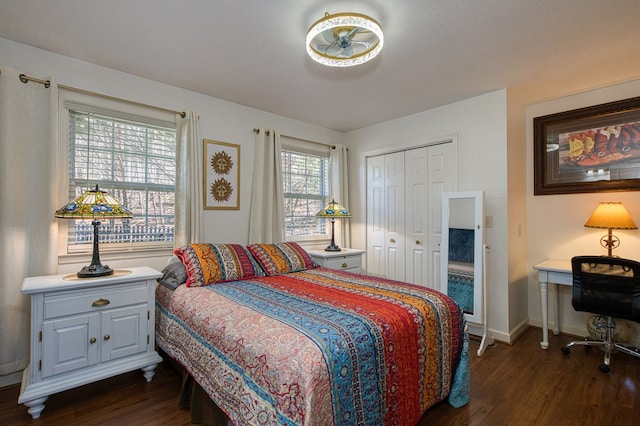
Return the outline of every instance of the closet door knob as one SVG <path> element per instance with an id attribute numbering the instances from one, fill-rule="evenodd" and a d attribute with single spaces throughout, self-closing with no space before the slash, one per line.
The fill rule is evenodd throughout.
<path id="1" fill-rule="evenodd" d="M 390 243 L 396 243 L 396 240 L 394 239 L 390 239 Z"/>
<path id="2" fill-rule="evenodd" d="M 96 342 L 96 338 L 94 337 L 93 336 L 90 340 L 90 343 L 93 344 Z"/>
<path id="3" fill-rule="evenodd" d="M 421 243 L 421 241 L 420 240 L 416 240 L 416 245 L 420 245 Z"/>
<path id="4" fill-rule="evenodd" d="M 106 334 L 103 338 L 105 341 L 110 339 L 110 335 L 108 334 Z"/>

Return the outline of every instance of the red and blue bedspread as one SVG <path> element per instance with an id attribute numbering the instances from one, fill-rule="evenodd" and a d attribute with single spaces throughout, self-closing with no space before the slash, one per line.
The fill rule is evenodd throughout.
<path id="1" fill-rule="evenodd" d="M 181 363 L 213 400 L 235 424 L 328 425 L 415 425 L 428 408 L 450 396 L 450 403 L 455 406 L 464 405 L 468 399 L 468 338 L 462 310 L 449 297 L 433 290 L 414 285 L 322 268 L 286 274 L 200 287 L 180 286 L 174 291 L 158 285 L 156 340 L 161 348 Z"/>

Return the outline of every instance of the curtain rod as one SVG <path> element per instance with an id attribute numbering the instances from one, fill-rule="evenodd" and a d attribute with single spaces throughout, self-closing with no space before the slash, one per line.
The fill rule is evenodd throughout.
<path id="1" fill-rule="evenodd" d="M 50 80 L 44 80 L 33 77 L 28 76 L 24 74 L 20 74 L 19 77 L 20 81 L 26 84 L 30 81 L 32 81 L 38 83 L 43 84 L 45 88 L 49 88 L 51 83 Z"/>
<path id="2" fill-rule="evenodd" d="M 69 86 L 59 84 L 57 88 L 73 91 L 84 94 L 94 96 L 98 96 L 110 100 L 114 100 L 128 103 L 133 105 L 146 107 L 172 113 L 179 114 L 182 118 L 186 118 L 186 112 L 182 111 L 177 111 L 152 105 L 142 103 L 123 99 L 90 91 Z M 47 88 L 49 88 L 51 83 L 50 80 L 44 80 L 22 74 L 20 74 L 19 77 L 20 81 L 24 83 L 31 81 L 42 84 Z"/>
<path id="3" fill-rule="evenodd" d="M 327 146 L 331 149 L 336 149 L 336 145 L 324 143 L 296 137 L 282 134 L 281 136 L 283 136 L 294 139 L 306 142 Z M 257 134 L 259 134 L 261 129 L 257 128 L 253 128 L 253 132 Z M 265 132 L 268 137 L 269 135 L 271 130 L 267 129 L 266 128 Z"/>

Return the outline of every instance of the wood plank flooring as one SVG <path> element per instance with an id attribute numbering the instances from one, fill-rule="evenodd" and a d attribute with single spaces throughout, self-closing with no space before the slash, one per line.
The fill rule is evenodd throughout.
<path id="1" fill-rule="evenodd" d="M 550 336 L 550 350 L 540 350 L 541 330 L 532 326 L 513 346 L 498 343 L 488 349 L 480 359 L 476 354 L 478 342 L 471 342 L 471 383 L 470 402 L 464 407 L 456 409 L 443 402 L 431 408 L 418 425 L 560 425 L 640 425 L 640 361 L 625 354 L 613 354 L 610 374 L 603 374 L 597 368 L 603 353 L 598 349 L 574 348 L 569 356 L 562 355 L 560 345 L 573 340 L 571 336 Z M 39 420 L 32 420 L 25 406 L 17 404 L 19 385 L 0 389 L 0 425 L 68 426 L 73 425 L 189 425 L 189 413 L 178 408 L 177 399 L 181 384 L 181 377 L 165 363 L 158 366 L 156 375 L 151 383 L 146 383 L 140 370 L 50 396 Z"/>

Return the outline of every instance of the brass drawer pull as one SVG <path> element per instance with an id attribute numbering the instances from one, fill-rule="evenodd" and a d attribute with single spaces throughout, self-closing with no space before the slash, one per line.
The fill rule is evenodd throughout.
<path id="1" fill-rule="evenodd" d="M 90 339 L 90 343 L 92 344 L 96 343 L 96 339 L 97 338 L 93 337 Z"/>
<path id="2" fill-rule="evenodd" d="M 348 267 L 348 263 L 344 262 L 346 263 L 342 263 L 341 267 L 344 268 Z"/>
<path id="3" fill-rule="evenodd" d="M 92 303 L 92 307 L 101 307 L 110 304 L 110 302 L 108 299 L 104 299 L 100 298 Z"/>
<path id="4" fill-rule="evenodd" d="M 103 338 L 105 341 L 110 339 L 110 335 L 108 334 L 106 334 Z"/>

